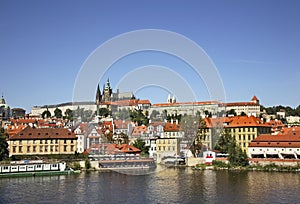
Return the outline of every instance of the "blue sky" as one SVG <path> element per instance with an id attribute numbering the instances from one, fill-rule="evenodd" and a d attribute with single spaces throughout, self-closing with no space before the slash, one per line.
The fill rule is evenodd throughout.
<path id="1" fill-rule="evenodd" d="M 227 101 L 248 101 L 255 94 L 264 106 L 271 106 L 279 104 L 295 107 L 300 104 L 300 95 L 297 90 L 300 85 L 300 1 L 254 1 L 231 1 L 227 0 L 219 1 L 116 1 L 31 1 L 12 1 L 0 0 L 0 67 L 1 71 L 0 90 L 11 107 L 23 107 L 29 112 L 32 106 L 37 105 L 54 104 L 72 101 L 73 89 L 77 74 L 88 56 L 99 46 L 106 41 L 123 33 L 141 29 L 163 29 L 181 34 L 192 40 L 202 47 L 214 63 L 218 70 L 223 81 Z M 192 73 L 184 71 L 184 64 L 169 56 L 149 52 L 138 54 L 130 58 L 121 60 L 109 69 L 107 73 L 114 88 L 125 73 L 140 66 L 152 64 L 158 64 L 171 67 L 188 81 L 195 92 L 199 101 L 209 100 L 209 96 L 202 81 L 195 79 Z M 138 90 L 136 96 L 143 99 L 147 98 L 154 103 L 165 102 L 168 92 L 155 87 Z M 94 100 L 94 93 L 90 93 L 90 100 Z M 124 71 L 118 71 L 119 67 L 123 67 Z"/>

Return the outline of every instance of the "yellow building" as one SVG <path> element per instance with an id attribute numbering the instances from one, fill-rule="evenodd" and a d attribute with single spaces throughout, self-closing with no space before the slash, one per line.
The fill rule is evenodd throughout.
<path id="1" fill-rule="evenodd" d="M 237 143 L 241 148 L 247 152 L 248 152 L 248 147 L 251 141 L 258 137 L 259 135 L 264 134 L 271 134 L 271 126 L 267 124 L 263 123 L 263 121 L 253 116 L 247 117 L 249 116 L 237 116 L 232 118 L 232 120 L 228 126 L 224 127 L 229 130 L 229 134 L 234 137 Z"/>
<path id="2" fill-rule="evenodd" d="M 75 134 L 64 128 L 32 128 L 28 125 L 26 128 L 19 132 L 14 135 L 10 136 L 8 140 L 9 146 L 9 156 L 18 155 L 39 155 L 62 154 L 74 154 L 77 149 L 77 138 Z"/>
<path id="3" fill-rule="evenodd" d="M 222 132 L 223 129 L 233 137 L 234 137 L 237 143 L 243 150 L 248 151 L 248 147 L 251 141 L 256 138 L 261 134 L 271 134 L 271 127 L 269 124 L 263 123 L 263 121 L 256 117 L 252 116 L 233 116 L 235 117 L 213 118 L 205 118 L 206 127 L 201 130 L 202 137 L 200 140 L 203 144 L 207 146 L 211 149 L 213 149 L 216 143 L 218 138 Z"/>
<path id="4" fill-rule="evenodd" d="M 157 138 L 156 141 L 156 154 L 157 162 L 160 163 L 164 157 L 174 157 L 180 154 L 180 148 L 179 139 L 177 138 Z"/>

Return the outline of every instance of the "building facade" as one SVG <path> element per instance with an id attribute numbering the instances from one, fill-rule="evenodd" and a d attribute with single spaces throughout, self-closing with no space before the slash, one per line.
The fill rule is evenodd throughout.
<path id="1" fill-rule="evenodd" d="M 180 153 L 180 143 L 178 138 L 157 138 L 156 141 L 156 159 L 158 163 L 161 163 L 164 158 L 169 157 L 175 157 L 179 155 Z"/>
<path id="2" fill-rule="evenodd" d="M 63 128 L 32 128 L 28 125 L 26 128 L 14 135 L 10 136 L 8 140 L 9 146 L 9 156 L 18 155 L 41 155 L 62 154 L 74 154 L 77 150 L 77 139 L 76 135 L 67 129 Z"/>
<path id="3" fill-rule="evenodd" d="M 293 130 L 287 132 L 283 134 L 275 135 L 265 134 L 267 135 L 261 135 L 252 141 L 249 146 L 248 154 L 249 158 L 268 158 L 277 159 L 275 158 L 282 159 L 300 159 L 300 132 L 299 130 L 295 130 L 291 129 Z"/>

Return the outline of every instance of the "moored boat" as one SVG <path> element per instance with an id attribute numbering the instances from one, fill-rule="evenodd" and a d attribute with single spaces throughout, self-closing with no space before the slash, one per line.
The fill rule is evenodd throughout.
<path id="1" fill-rule="evenodd" d="M 24 161 L 11 162 L 10 164 L 1 164 L 0 167 L 0 178 L 5 177 L 12 177 L 33 176 L 54 175 L 58 175 L 71 174 L 75 172 L 71 169 L 68 169 L 66 164 L 65 162 L 47 163 L 46 163 L 41 160 L 37 160 L 33 161 L 26 160 Z"/>

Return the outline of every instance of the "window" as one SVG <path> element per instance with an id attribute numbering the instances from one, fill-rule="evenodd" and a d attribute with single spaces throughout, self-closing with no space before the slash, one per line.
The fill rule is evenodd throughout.
<path id="1" fill-rule="evenodd" d="M 33 146 L 33 152 L 36 152 L 36 146 Z"/>
<path id="2" fill-rule="evenodd" d="M 64 149 L 65 153 L 67 150 L 67 146 L 65 144 Z"/>
<path id="3" fill-rule="evenodd" d="M 19 153 L 22 153 L 22 146 L 19 146 Z"/>
<path id="4" fill-rule="evenodd" d="M 55 146 L 55 151 L 58 152 L 58 146 Z"/>
<path id="5" fill-rule="evenodd" d="M 27 152 L 30 152 L 30 146 L 27 146 Z"/>
<path id="6" fill-rule="evenodd" d="M 16 153 L 16 148 L 17 147 L 13 146 L 13 153 Z"/>
<path id="7" fill-rule="evenodd" d="M 74 151 L 74 145 L 71 145 L 71 151 Z"/>
<path id="8" fill-rule="evenodd" d="M 65 138 L 64 143 L 65 145 L 67 142 Z"/>

